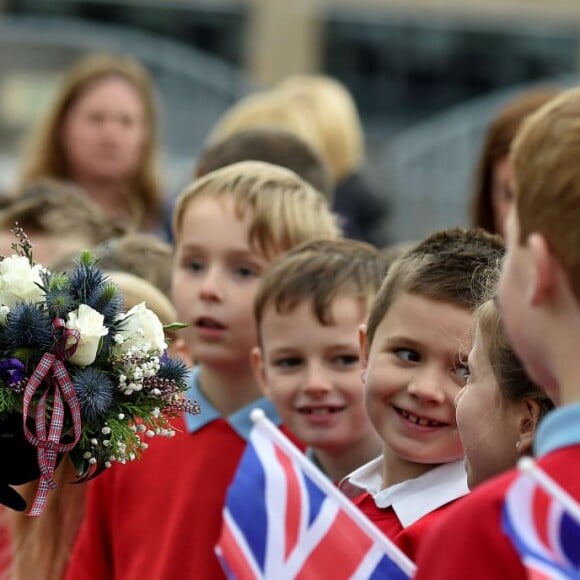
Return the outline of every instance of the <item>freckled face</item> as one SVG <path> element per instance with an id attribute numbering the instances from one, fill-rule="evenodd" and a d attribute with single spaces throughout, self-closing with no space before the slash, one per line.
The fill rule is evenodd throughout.
<path id="1" fill-rule="evenodd" d="M 395 298 L 385 317 L 379 325 L 370 348 L 365 376 L 365 398 L 368 415 L 388 450 L 402 464 L 425 464 L 425 472 L 435 465 L 456 460 L 464 456 L 456 425 L 454 399 L 465 382 L 467 355 L 470 347 L 469 334 L 472 316 L 468 309 L 404 292 Z"/>

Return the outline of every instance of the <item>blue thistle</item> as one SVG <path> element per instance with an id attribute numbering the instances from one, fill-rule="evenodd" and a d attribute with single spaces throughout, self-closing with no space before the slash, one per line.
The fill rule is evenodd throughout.
<path id="1" fill-rule="evenodd" d="M 157 376 L 162 379 L 166 379 L 179 384 L 186 382 L 189 373 L 189 369 L 181 360 L 170 358 L 166 356 L 163 356 L 160 361 L 160 368 Z"/>
<path id="2" fill-rule="evenodd" d="M 76 308 L 75 302 L 71 293 L 71 284 L 68 278 L 65 274 L 54 274 L 43 277 L 44 281 L 45 297 L 45 302 L 50 318 L 66 318 L 67 314 Z"/>
<path id="3" fill-rule="evenodd" d="M 104 284 L 96 289 L 88 298 L 86 304 L 103 315 L 105 324 L 110 327 L 119 314 L 123 312 L 124 304 L 123 296 L 117 286 L 111 281 L 105 278 Z"/>
<path id="4" fill-rule="evenodd" d="M 103 287 L 108 280 L 102 271 L 96 267 L 95 262 L 87 252 L 82 252 L 79 257 L 77 265 L 70 274 L 70 281 L 71 295 L 77 303 L 83 303 L 89 305 L 94 300 L 93 296 Z"/>
<path id="5" fill-rule="evenodd" d="M 47 312 L 34 304 L 28 303 L 17 303 L 8 314 L 2 338 L 3 346 L 8 352 L 15 353 L 23 349 L 22 357 L 27 358 L 26 353 L 35 351 L 41 355 L 50 351 L 53 345 L 54 338 L 51 320 Z"/>
<path id="6" fill-rule="evenodd" d="M 83 419 L 89 422 L 96 422 L 108 412 L 113 402 L 115 386 L 106 373 L 91 367 L 84 367 L 75 372 L 71 376 L 80 406 Z"/>

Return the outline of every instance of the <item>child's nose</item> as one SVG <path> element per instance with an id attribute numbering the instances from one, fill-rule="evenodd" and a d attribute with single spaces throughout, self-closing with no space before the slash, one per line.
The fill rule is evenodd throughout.
<path id="1" fill-rule="evenodd" d="M 305 392 L 311 395 L 316 396 L 324 395 L 330 391 L 332 387 L 331 382 L 321 365 L 315 364 L 308 365 L 308 368 L 303 387 Z"/>
<path id="2" fill-rule="evenodd" d="M 445 401 L 445 396 L 444 383 L 445 379 L 440 373 L 435 370 L 428 369 L 424 369 L 416 372 L 409 382 L 408 389 L 409 394 L 418 398 L 423 402 L 441 404 Z"/>
<path id="3" fill-rule="evenodd" d="M 206 271 L 201 281 L 199 289 L 199 294 L 201 299 L 219 301 L 223 300 L 223 280 L 219 268 L 215 267 L 209 267 Z"/>

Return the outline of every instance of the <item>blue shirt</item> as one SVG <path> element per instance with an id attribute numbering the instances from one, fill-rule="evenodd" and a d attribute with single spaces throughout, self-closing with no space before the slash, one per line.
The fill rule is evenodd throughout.
<path id="1" fill-rule="evenodd" d="M 200 388 L 199 381 L 200 367 L 195 367 L 192 371 L 190 378 L 190 386 L 186 395 L 187 399 L 197 401 L 201 408 L 201 413 L 197 415 L 186 414 L 185 417 L 186 428 L 189 433 L 194 433 L 209 423 L 218 419 L 225 418 L 232 428 L 242 439 L 247 440 L 253 425 L 250 416 L 251 411 L 257 408 L 262 409 L 268 418 L 276 425 L 280 425 L 280 419 L 271 401 L 263 397 L 255 400 L 235 412 L 227 417 L 223 417 L 220 413 L 208 400 L 203 394 Z"/>
<path id="2" fill-rule="evenodd" d="M 534 446 L 535 454 L 539 457 L 561 448 L 573 445 L 580 445 L 580 404 L 571 404 L 551 411 L 542 421 L 536 434 Z"/>

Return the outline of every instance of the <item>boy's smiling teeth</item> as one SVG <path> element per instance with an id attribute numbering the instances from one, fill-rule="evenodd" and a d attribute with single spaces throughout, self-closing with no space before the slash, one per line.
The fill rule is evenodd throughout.
<path id="1" fill-rule="evenodd" d="M 430 420 L 423 418 L 421 418 L 402 409 L 397 409 L 398 412 L 406 419 L 411 422 L 422 426 L 439 427 L 445 424 L 440 422 Z"/>

